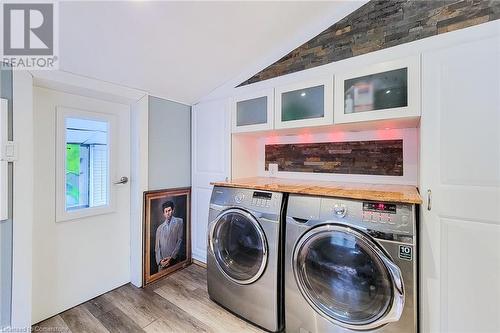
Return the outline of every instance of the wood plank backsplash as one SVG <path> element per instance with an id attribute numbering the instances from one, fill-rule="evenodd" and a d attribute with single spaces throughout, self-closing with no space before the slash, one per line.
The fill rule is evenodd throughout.
<path id="1" fill-rule="evenodd" d="M 403 140 L 376 140 L 370 141 L 331 142 L 317 143 L 281 144 L 265 145 L 265 169 L 268 170 L 269 163 L 277 163 L 279 171 L 294 172 L 349 174 L 379 175 L 390 176 L 403 176 Z"/>

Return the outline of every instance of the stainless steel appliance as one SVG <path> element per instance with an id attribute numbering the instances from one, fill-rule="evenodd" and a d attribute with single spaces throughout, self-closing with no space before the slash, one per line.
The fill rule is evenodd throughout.
<path id="1" fill-rule="evenodd" d="M 296 195 L 289 195 L 286 217 L 285 281 L 285 320 L 287 332 L 342 332 L 417 333 L 417 250 L 416 207 L 412 205 Z"/>
<path id="2" fill-rule="evenodd" d="M 282 293 L 281 272 L 279 268 L 280 256 L 280 218 L 284 194 L 280 193 L 223 187 L 214 187 L 210 204 L 208 231 L 207 272 L 208 292 L 211 299 L 232 312 L 245 319 L 269 331 L 275 332 L 283 329 Z"/>

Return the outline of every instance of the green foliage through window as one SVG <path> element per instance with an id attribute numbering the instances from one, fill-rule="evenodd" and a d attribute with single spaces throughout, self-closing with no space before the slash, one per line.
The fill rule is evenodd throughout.
<path id="1" fill-rule="evenodd" d="M 80 165 L 80 144 L 67 144 L 66 147 L 67 152 L 66 155 L 66 191 L 67 201 L 71 200 L 75 204 L 79 204 L 79 187 Z"/>

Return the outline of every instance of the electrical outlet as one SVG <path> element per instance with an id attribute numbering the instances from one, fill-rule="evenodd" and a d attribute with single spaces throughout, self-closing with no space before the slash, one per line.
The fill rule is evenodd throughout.
<path id="1" fill-rule="evenodd" d="M 271 177 L 276 177 L 278 172 L 278 164 L 271 163 L 268 165 L 269 175 Z"/>

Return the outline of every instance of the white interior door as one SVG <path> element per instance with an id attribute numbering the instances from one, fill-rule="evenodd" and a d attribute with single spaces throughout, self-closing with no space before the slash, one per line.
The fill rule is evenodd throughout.
<path id="1" fill-rule="evenodd" d="M 217 181 L 222 181 L 229 177 L 230 169 L 230 115 L 228 101 L 225 99 L 202 103 L 193 106 L 192 117 L 192 206 L 192 252 L 193 258 L 206 263 L 207 235 L 207 230 L 209 206 L 212 190 L 210 182 Z"/>
<path id="2" fill-rule="evenodd" d="M 500 38 L 496 36 L 435 51 L 424 53 L 422 62 L 423 84 L 423 97 L 421 127 L 421 190 L 427 201 L 427 190 L 431 190 L 431 208 L 425 203 L 422 210 L 421 259 L 421 332 L 500 332 L 500 91 Z"/>
<path id="3" fill-rule="evenodd" d="M 128 181 L 117 185 L 121 177 L 130 177 L 130 106 L 34 87 L 35 139 L 35 196 L 34 210 L 36 215 L 33 227 L 33 322 L 37 322 L 97 296 L 130 281 L 130 189 Z"/>

